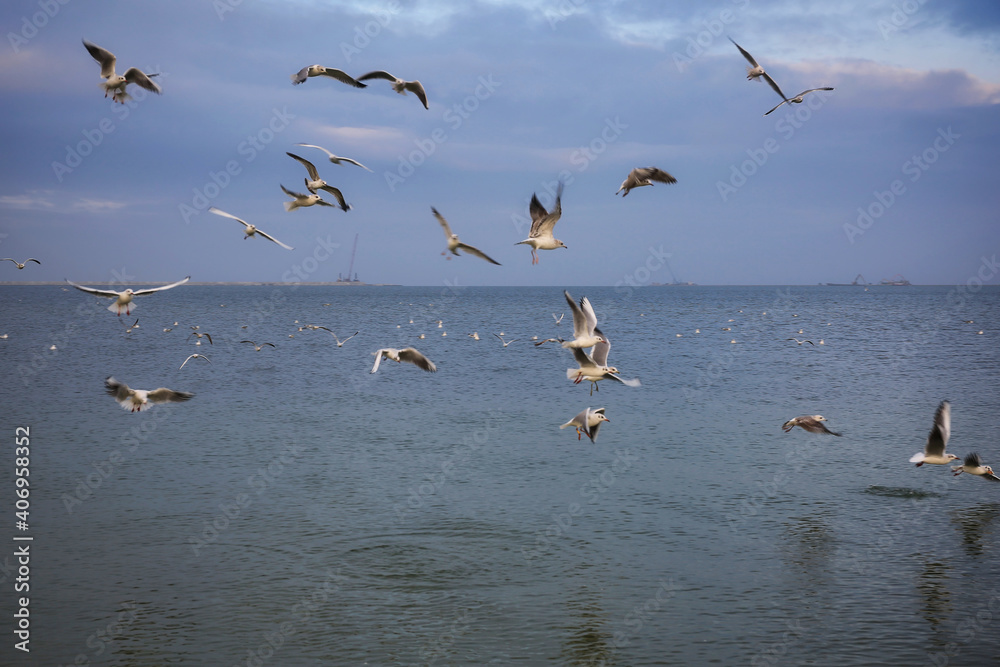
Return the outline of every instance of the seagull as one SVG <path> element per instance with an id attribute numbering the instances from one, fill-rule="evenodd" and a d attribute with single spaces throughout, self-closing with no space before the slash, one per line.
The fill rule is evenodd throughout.
<path id="1" fill-rule="evenodd" d="M 571 426 L 575 427 L 578 435 L 578 441 L 584 433 L 590 438 L 591 442 L 595 442 L 601 423 L 611 421 L 604 415 L 605 409 L 604 407 L 592 410 L 588 407 L 575 416 L 573 419 L 562 425 L 558 428 L 563 429 Z"/>
<path id="2" fill-rule="evenodd" d="M 781 106 L 786 103 L 795 104 L 802 102 L 805 95 L 811 92 L 822 91 L 831 91 L 835 89 L 831 87 L 822 87 L 820 88 L 810 89 L 802 92 L 792 98 L 785 99 L 780 103 L 764 114 L 765 116 L 770 114 Z"/>
<path id="3" fill-rule="evenodd" d="M 934 416 L 934 422 L 923 451 L 913 455 L 909 460 L 918 467 L 926 463 L 932 464 L 947 465 L 952 461 L 960 458 L 956 455 L 944 453 L 950 434 L 950 403 L 945 399 L 939 405 Z"/>
<path id="4" fill-rule="evenodd" d="M 741 47 L 731 38 L 728 39 L 735 45 L 740 52 L 752 66 L 747 68 L 747 79 L 751 80 L 763 78 L 783 100 L 788 100 L 776 83 L 764 70 L 748 52 Z"/>
<path id="5" fill-rule="evenodd" d="M 301 207 L 306 207 L 316 205 L 333 207 L 334 205 L 323 200 L 318 194 L 312 193 L 307 195 L 291 191 L 281 185 L 282 190 L 295 201 L 284 202 L 285 210 L 289 212 Z"/>
<path id="6" fill-rule="evenodd" d="M 400 94 L 405 95 L 407 91 L 414 93 L 426 109 L 429 109 L 425 91 L 422 85 L 419 81 L 407 81 L 398 78 L 384 71 L 373 71 L 360 76 L 357 81 L 364 81 L 374 79 L 384 79 L 392 82 L 392 87 L 394 91 Z"/>
<path id="7" fill-rule="evenodd" d="M 495 334 L 493 335 L 498 338 L 502 343 L 504 348 L 505 348 L 510 344 L 520 339 L 512 339 L 509 341 L 505 341 L 501 335 Z"/>
<path id="8" fill-rule="evenodd" d="M 563 319 L 565 313 L 559 315 L 558 317 L 553 313 L 552 315 L 555 321 L 555 325 L 559 325 Z"/>
<path id="9" fill-rule="evenodd" d="M 648 167 L 646 168 L 636 168 L 631 171 L 621 185 L 617 193 L 624 190 L 623 197 L 627 196 L 631 189 L 643 186 L 652 186 L 654 181 L 669 184 L 677 183 L 677 179 L 668 173 L 655 167 Z"/>
<path id="10" fill-rule="evenodd" d="M 812 433 L 824 433 L 840 437 L 841 434 L 829 430 L 826 426 L 820 423 L 828 420 L 821 415 L 804 415 L 792 419 L 786 422 L 782 426 L 782 430 L 789 433 L 795 426 L 799 426 L 805 430 Z"/>
<path id="11" fill-rule="evenodd" d="M 353 334 L 342 341 L 338 338 L 334 332 L 326 327 L 318 326 L 314 328 L 326 330 L 331 333 L 335 340 L 338 347 L 342 347 L 346 342 L 360 333 L 357 331 Z"/>
<path id="12" fill-rule="evenodd" d="M 180 367 L 180 369 L 183 369 L 187 362 L 193 358 L 200 358 L 210 363 L 210 359 L 206 356 L 196 353 L 195 354 L 189 355 L 184 361 Z"/>
<path id="13" fill-rule="evenodd" d="M 295 74 L 291 75 L 293 85 L 298 85 L 305 82 L 309 77 L 322 76 L 330 77 L 357 88 L 365 88 L 367 86 L 339 69 L 324 67 L 318 64 L 303 68 Z"/>
<path id="14" fill-rule="evenodd" d="M 317 190 L 323 190 L 333 195 L 338 201 L 342 210 L 346 211 L 351 208 L 346 202 L 340 190 L 330 185 L 325 181 L 319 178 L 317 168 L 310 161 L 286 151 L 287 155 L 300 162 L 306 168 L 309 177 L 305 182 L 306 187 L 311 194 L 317 194 Z"/>
<path id="15" fill-rule="evenodd" d="M 30 258 L 26 259 L 23 263 L 19 262 L 12 258 L 2 258 L 0 261 L 11 261 L 18 267 L 16 268 L 20 270 L 24 269 L 27 262 L 34 262 L 40 265 L 40 261 L 34 258 Z"/>
<path id="16" fill-rule="evenodd" d="M 599 392 L 597 383 L 605 378 L 609 378 L 631 387 L 639 387 L 642 383 L 637 379 L 625 380 L 619 377 L 619 370 L 615 367 L 608 365 L 608 355 L 610 351 L 610 341 L 598 329 L 594 329 L 596 333 L 601 336 L 602 341 L 594 346 L 592 354 L 588 354 L 582 349 L 576 348 L 572 350 L 579 367 L 575 369 L 567 369 L 567 378 L 573 380 L 576 385 L 585 380 L 591 381 L 590 396 L 596 387 Z"/>
<path id="17" fill-rule="evenodd" d="M 399 350 L 392 348 L 384 348 L 377 350 L 374 354 L 376 358 L 370 373 L 375 373 L 378 369 L 383 358 L 390 359 L 400 363 L 405 362 L 414 364 L 426 371 L 433 372 L 437 370 L 435 364 L 421 353 L 412 347 Z"/>
<path id="18" fill-rule="evenodd" d="M 354 159 L 336 155 L 323 147 L 316 145 L 301 143 L 297 143 L 296 145 L 318 149 L 326 153 L 331 163 L 338 165 L 345 162 L 355 165 L 373 173 L 372 170 Z"/>
<path id="19" fill-rule="evenodd" d="M 256 352 L 262 351 L 263 346 L 270 346 L 273 348 L 277 348 L 274 344 L 266 342 L 259 345 L 252 341 L 248 340 L 243 340 L 239 343 L 249 343 L 254 346 Z"/>
<path id="20" fill-rule="evenodd" d="M 99 85 L 105 90 L 105 98 L 110 93 L 114 102 L 123 103 L 133 98 L 125 92 L 128 84 L 134 84 L 153 93 L 160 94 L 161 90 L 151 79 L 159 74 L 157 73 L 147 75 L 135 67 L 129 68 L 124 75 L 116 75 L 115 69 L 116 57 L 110 52 L 83 39 L 83 44 L 90 54 L 101 66 L 101 77 L 106 80 Z"/>
<path id="21" fill-rule="evenodd" d="M 564 296 L 572 311 L 574 330 L 574 340 L 562 342 L 562 348 L 589 348 L 604 340 L 601 336 L 595 334 L 597 323 L 597 317 L 591 304 L 586 296 L 581 299 L 578 307 L 568 292 L 564 289 Z"/>
<path id="22" fill-rule="evenodd" d="M 462 250 L 467 254 L 473 255 L 485 260 L 495 265 L 501 265 L 499 263 L 477 248 L 473 246 L 460 242 L 458 235 L 453 233 L 447 220 L 433 207 L 431 207 L 432 213 L 441 225 L 448 240 L 447 251 L 450 251 L 454 256 L 459 256 L 458 250 Z"/>
<path id="23" fill-rule="evenodd" d="M 288 250 L 293 250 L 294 248 L 285 244 L 268 234 L 259 229 L 255 226 L 233 215 L 212 206 L 208 210 L 213 213 L 225 217 L 233 219 L 244 225 L 245 240 L 255 235 L 259 235 L 264 238 L 271 241 Z"/>
<path id="24" fill-rule="evenodd" d="M 529 205 L 529 212 L 532 220 L 532 224 L 528 238 L 514 245 L 525 244 L 532 247 L 532 265 L 539 262 L 537 250 L 546 249 L 567 248 L 562 241 L 553 237 L 553 230 L 554 226 L 561 216 L 561 196 L 564 185 L 561 181 L 558 186 L 555 205 L 551 214 L 544 208 L 539 201 L 536 194 L 533 195 Z"/>
<path id="25" fill-rule="evenodd" d="M 78 285 L 66 279 L 66 282 L 79 290 L 107 298 L 114 298 L 115 302 L 110 305 L 108 309 L 120 316 L 122 309 L 125 309 L 126 315 L 130 315 L 130 308 L 133 307 L 132 302 L 134 297 L 148 295 L 160 291 L 170 289 L 190 281 L 190 275 L 177 282 L 159 287 L 139 290 L 126 289 L 126 290 L 119 292 L 112 290 L 102 290 Z"/>
<path id="26" fill-rule="evenodd" d="M 965 471 L 970 474 L 979 476 L 992 481 L 1000 481 L 1000 477 L 995 474 L 990 466 L 982 464 L 979 453 L 970 453 L 965 458 L 962 466 L 952 467 L 955 477 Z"/>
<path id="27" fill-rule="evenodd" d="M 200 345 L 200 340 L 203 336 L 209 340 L 210 344 L 214 345 L 211 338 L 210 334 L 206 333 L 201 333 L 194 330 L 188 337 L 194 336 L 198 338 L 197 344 Z"/>
<path id="28" fill-rule="evenodd" d="M 193 395 L 192 393 L 176 391 L 162 387 L 154 390 L 135 390 L 109 376 L 105 381 L 106 393 L 114 398 L 123 408 L 132 412 L 137 412 L 150 407 L 155 403 L 181 402 L 189 400 Z"/>
<path id="29" fill-rule="evenodd" d="M 558 338 L 549 338 L 533 343 L 536 347 L 540 346 L 548 342 L 557 342 L 561 344 L 565 342 L 565 340 L 557 337 Z"/>
<path id="30" fill-rule="evenodd" d="M 139 328 L 138 320 L 137 318 L 133 324 L 133 325 L 127 327 L 125 331 L 127 332 L 125 333 L 131 333 L 133 329 Z"/>
<path id="31" fill-rule="evenodd" d="M 794 340 L 797 344 L 801 346 L 804 343 L 808 343 L 815 346 L 815 342 L 814 344 L 813 341 L 807 339 L 801 340 L 801 341 L 793 337 L 785 340 Z"/>
<path id="32" fill-rule="evenodd" d="M 475 340 L 480 340 L 480 335 L 479 337 L 478 332 L 474 332 L 472 333 L 467 335 Z"/>

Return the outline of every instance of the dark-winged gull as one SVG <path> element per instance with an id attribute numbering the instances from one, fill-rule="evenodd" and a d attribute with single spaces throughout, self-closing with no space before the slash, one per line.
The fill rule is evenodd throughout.
<path id="1" fill-rule="evenodd" d="M 544 208 L 539 201 L 536 194 L 533 195 L 529 205 L 529 211 L 532 221 L 532 225 L 530 229 L 528 238 L 514 245 L 525 244 L 531 246 L 532 264 L 537 264 L 539 260 L 537 250 L 545 250 L 561 248 L 568 248 L 562 241 L 554 238 L 553 233 L 554 226 L 559 220 L 561 216 L 561 196 L 564 185 L 561 181 L 558 186 L 555 203 L 551 213 Z"/>
<path id="2" fill-rule="evenodd" d="M 122 76 L 115 73 L 116 57 L 110 52 L 105 49 L 83 39 L 83 44 L 90 54 L 101 66 L 101 77 L 106 80 L 99 85 L 105 92 L 105 98 L 110 94 L 115 102 L 122 103 L 131 99 L 126 90 L 127 84 L 134 84 L 153 93 L 160 94 L 162 90 L 151 80 L 159 73 L 146 74 L 136 67 L 130 67 Z"/>
<path id="3" fill-rule="evenodd" d="M 376 358 L 370 373 L 374 373 L 378 370 L 383 358 L 392 360 L 400 363 L 404 362 L 411 363 L 426 371 L 433 372 L 437 370 L 435 364 L 425 356 L 414 348 L 410 347 L 400 350 L 393 348 L 383 348 L 378 350 L 374 353 Z"/>
<path id="4" fill-rule="evenodd" d="M 244 240 L 256 235 L 258 235 L 273 242 L 282 247 L 289 250 L 293 250 L 293 247 L 287 245 L 261 230 L 255 226 L 233 215 L 211 206 L 208 210 L 213 213 L 220 216 L 229 218 L 237 221 L 244 225 Z"/>
<path id="5" fill-rule="evenodd" d="M 357 78 L 359 82 L 374 79 L 384 79 L 390 81 L 394 91 L 400 94 L 405 95 L 407 91 L 412 92 L 421 102 L 425 109 L 429 109 L 425 90 L 421 83 L 417 80 L 411 81 L 407 81 L 399 78 L 383 70 L 369 72 Z"/>
<path id="6" fill-rule="evenodd" d="M 621 196 L 625 197 L 634 188 L 645 186 L 652 186 L 654 181 L 669 184 L 677 183 L 677 179 L 668 173 L 656 167 L 648 167 L 644 168 L 634 168 L 623 182 L 616 193 L 624 191 Z"/>
<path id="7" fill-rule="evenodd" d="M 796 425 L 809 432 L 821 434 L 822 433 L 833 435 L 838 437 L 842 434 L 829 430 L 822 422 L 828 421 L 823 415 L 803 415 L 785 422 L 782 426 L 782 431 L 790 432 Z"/>
<path id="8" fill-rule="evenodd" d="M 189 400 L 194 394 L 187 392 L 181 392 L 162 387 L 154 390 L 141 390 L 133 389 L 109 376 L 105 381 L 106 393 L 114 398 L 123 408 L 132 412 L 137 412 L 149 408 L 153 404 L 173 402 L 181 402 Z"/>
<path id="9" fill-rule="evenodd" d="M 926 463 L 931 464 L 946 465 L 960 457 L 945 452 L 950 433 L 950 403 L 944 399 L 939 405 L 935 413 L 933 426 L 929 433 L 923 452 L 918 452 L 908 459 L 918 467 Z"/>
<path id="10" fill-rule="evenodd" d="M 127 289 L 121 292 L 112 290 L 102 290 L 78 285 L 66 279 L 67 283 L 82 291 L 106 298 L 113 298 L 116 300 L 107 309 L 120 315 L 124 308 L 126 315 L 129 315 L 134 297 L 141 296 L 145 296 L 160 291 L 170 289 L 183 284 L 191 280 L 189 275 L 182 280 L 166 285 L 160 287 L 137 290 Z"/>
<path id="11" fill-rule="evenodd" d="M 456 256 L 460 256 L 458 250 L 461 250 L 468 254 L 481 258 L 495 265 L 501 265 L 496 261 L 482 251 L 475 247 L 461 242 L 457 234 L 453 233 L 447 220 L 432 206 L 431 211 L 442 227 L 447 238 L 447 250 Z"/>

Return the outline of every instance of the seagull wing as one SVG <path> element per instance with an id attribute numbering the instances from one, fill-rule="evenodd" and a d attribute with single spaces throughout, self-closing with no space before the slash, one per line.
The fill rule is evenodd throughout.
<path id="1" fill-rule="evenodd" d="M 500 263 L 496 261 L 480 250 L 470 245 L 463 243 L 458 243 L 457 249 L 463 250 L 467 253 L 476 256 L 489 262 L 495 265 L 500 265 Z"/>
<path id="2" fill-rule="evenodd" d="M 589 335 L 590 331 L 588 328 L 588 319 L 587 315 L 575 301 L 571 297 L 567 290 L 564 290 L 564 296 L 571 309 L 573 317 L 574 333 L 574 338 L 581 338 Z"/>
<path id="3" fill-rule="evenodd" d="M 123 75 L 127 82 L 135 84 L 149 91 L 160 94 L 162 89 L 149 77 L 156 75 L 147 75 L 135 66 L 127 70 Z"/>
<path id="4" fill-rule="evenodd" d="M 339 345 L 342 345 L 360 333 L 357 331 L 352 335 L 346 338 L 342 341 L 338 340 Z"/>
<path id="5" fill-rule="evenodd" d="M 153 403 L 181 402 L 186 401 L 193 397 L 194 393 L 176 391 L 166 388 L 161 387 L 147 393 L 147 399 Z"/>
<path id="6" fill-rule="evenodd" d="M 593 348 L 591 355 L 595 364 L 601 367 L 606 367 L 610 348 L 610 341 L 601 333 L 599 329 L 595 328 L 594 334 L 603 337 L 605 341 L 597 343 Z"/>
<path id="7" fill-rule="evenodd" d="M 786 99 L 781 102 L 770 110 L 764 114 L 764 116 L 768 115 L 774 111 L 787 102 L 789 101 Z"/>
<path id="8" fill-rule="evenodd" d="M 335 158 L 339 156 L 337 156 L 328 150 L 320 146 L 316 145 L 301 143 L 297 143 L 296 145 L 318 149 L 326 153 L 329 158 Z"/>
<path id="9" fill-rule="evenodd" d="M 433 214 L 440 224 L 444 230 L 446 236 L 449 240 L 452 235 L 452 231 L 449 224 L 445 218 L 436 210 L 433 206 L 431 209 Z"/>
<path id="10" fill-rule="evenodd" d="M 83 44 L 90 54 L 101 66 L 101 78 L 107 78 L 115 75 L 115 71 L 116 57 L 109 51 L 87 41 L 83 39 Z"/>
<path id="11" fill-rule="evenodd" d="M 672 184 L 677 182 L 677 179 L 668 173 L 656 167 L 650 167 L 642 170 L 643 176 L 651 180 L 668 184 Z"/>
<path id="12" fill-rule="evenodd" d="M 947 443 L 950 436 L 950 403 L 947 401 L 942 401 L 939 405 L 935 413 L 933 426 L 929 434 L 925 447 L 925 455 L 930 456 L 940 456 L 944 455 Z"/>
<path id="13" fill-rule="evenodd" d="M 788 99 L 781 90 L 774 80 L 766 72 L 762 75 L 765 80 L 780 97 L 784 100 Z"/>
<path id="14" fill-rule="evenodd" d="M 127 401 L 133 392 L 127 385 L 116 380 L 110 376 L 105 379 L 106 393 L 111 396 L 120 403 Z"/>
<path id="15" fill-rule="evenodd" d="M 286 155 L 300 162 L 307 169 L 310 179 L 314 180 L 319 180 L 318 172 L 315 166 L 309 161 L 297 155 L 287 152 Z"/>
<path id="16" fill-rule="evenodd" d="M 379 368 L 385 349 L 380 349 L 375 352 L 375 361 L 370 373 L 374 374 Z"/>
<path id="17" fill-rule="evenodd" d="M 134 291 L 132 296 L 142 296 L 165 290 L 170 289 L 188 282 L 190 280 L 190 276 L 188 276 L 183 279 L 174 283 L 158 287 Z"/>
<path id="18" fill-rule="evenodd" d="M 351 158 L 343 157 L 337 157 L 338 160 L 350 163 L 360 167 L 370 172 L 374 173 L 373 171 L 364 165 L 357 161 Z"/>
<path id="19" fill-rule="evenodd" d="M 759 67 L 758 63 L 755 60 L 746 50 L 741 47 L 731 38 L 729 38 L 730 40 L 736 47 L 749 63 L 755 67 Z"/>
<path id="20" fill-rule="evenodd" d="M 585 335 L 591 335 L 597 327 L 597 316 L 588 298 L 586 296 L 582 298 L 580 303 L 582 311 L 586 318 L 586 330 Z M 574 317 L 574 325 L 576 323 Z"/>
<path id="21" fill-rule="evenodd" d="M 414 348 L 411 347 L 400 350 L 399 355 L 400 360 L 406 362 L 414 364 L 426 371 L 435 372 L 436 368 L 435 364 Z"/>
<path id="22" fill-rule="evenodd" d="M 320 75 L 330 77 L 357 88 L 364 88 L 368 86 L 355 79 L 341 70 L 333 68 L 324 68 Z"/>
<path id="23" fill-rule="evenodd" d="M 831 91 L 835 89 L 832 87 L 823 87 L 819 88 L 811 89 L 801 92 L 797 97 L 803 96 L 811 92 L 822 91 Z"/>
<path id="24" fill-rule="evenodd" d="M 425 90 L 419 81 L 411 81 L 405 83 L 403 87 L 414 94 L 421 102 L 426 109 L 429 109 Z"/>
<path id="25" fill-rule="evenodd" d="M 257 234 L 275 243 L 284 248 L 289 250 L 293 250 L 293 247 L 289 246 L 270 235 L 266 233 L 259 229 L 257 229 Z"/>
<path id="26" fill-rule="evenodd" d="M 233 215 L 223 211 L 214 207 L 209 207 L 208 211 L 220 216 L 229 218 L 238 221 L 244 225 L 245 227 L 249 227 L 249 223 Z"/>
<path id="27" fill-rule="evenodd" d="M 333 186 L 329 185 L 323 185 L 320 189 L 333 195 L 337 200 L 341 209 L 346 212 L 351 208 L 347 203 L 340 190 Z"/>
<path id="28" fill-rule="evenodd" d="M 536 232 L 540 220 L 547 216 L 548 214 L 547 210 L 542 205 L 534 192 L 532 198 L 529 204 L 529 212 L 533 222 L 531 231 L 531 235 L 534 236 Z"/>
<path id="29" fill-rule="evenodd" d="M 291 75 L 293 85 L 297 85 L 302 83 L 306 81 L 308 77 L 309 66 L 307 66 L 298 71 L 296 74 Z"/>
<path id="30" fill-rule="evenodd" d="M 303 199 L 307 198 L 307 195 L 295 192 L 288 190 L 285 186 L 281 185 L 281 189 L 285 192 L 285 194 L 296 199 Z"/>
<path id="31" fill-rule="evenodd" d="M 24 263 L 26 264 L 28 262 L 34 262 L 37 264 L 41 265 L 41 263 L 39 260 L 32 258 L 27 258 Z"/>
<path id="32" fill-rule="evenodd" d="M 112 298 L 118 298 L 121 294 L 113 290 L 102 290 L 78 285 L 66 279 L 67 283 L 80 290 L 86 292 L 100 296 Z"/>
<path id="33" fill-rule="evenodd" d="M 357 78 L 358 81 L 364 81 L 374 79 L 383 79 L 394 82 L 398 79 L 394 76 L 385 71 L 371 71 Z"/>

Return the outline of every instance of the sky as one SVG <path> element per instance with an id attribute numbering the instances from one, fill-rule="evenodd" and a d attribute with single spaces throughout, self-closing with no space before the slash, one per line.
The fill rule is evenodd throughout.
<path id="1" fill-rule="evenodd" d="M 916 284 L 1000 283 L 995 257 L 1000 253 L 1000 190 L 995 183 L 1000 136 L 1000 3 L 922 0 L 801 2 L 742 0 L 691 3 L 606 0 L 351 0 L 172 0 L 168 3 L 61 0 L 5 1 L 0 8 L 4 39 L 0 46 L 0 257 L 40 259 L 19 272 L 11 262 L 0 263 L 0 279 L 138 285 L 192 276 L 193 281 L 323 282 L 347 273 L 356 234 L 355 270 L 362 281 L 411 285 L 616 285 L 691 281 L 700 284 L 809 284 L 904 277 Z M 119 74 L 131 66 L 159 74 L 160 96 L 129 86 L 132 102 L 118 106 L 100 90 L 100 68 L 82 45 L 83 38 L 116 54 Z M 423 82 L 431 109 L 377 79 L 361 90 L 322 76 L 293 87 L 290 75 L 312 63 L 340 69 L 355 77 L 376 69 Z M 305 170 L 286 150 L 313 161 L 323 178 L 343 191 L 351 211 L 314 206 L 286 213 L 281 185 L 302 192 Z M 559 181 L 566 183 L 555 235 L 569 248 L 541 252 L 536 266 L 526 245 L 531 194 L 549 208 Z M 835 87 L 763 115 L 782 99 L 763 82 L 746 80 L 746 62 L 729 38 L 751 53 L 788 96 L 810 88 Z M 625 198 L 614 194 L 632 167 L 657 166 L 676 177 L 677 184 L 637 188 Z M 462 240 L 495 257 L 500 267 L 471 256 L 445 258 L 446 237 L 430 212 L 439 209 Z M 258 237 L 244 241 L 240 223 L 207 212 L 209 205 L 238 216 L 294 247 L 291 252 Z M 316 143 L 373 169 L 328 163 L 321 152 L 295 143 Z"/>

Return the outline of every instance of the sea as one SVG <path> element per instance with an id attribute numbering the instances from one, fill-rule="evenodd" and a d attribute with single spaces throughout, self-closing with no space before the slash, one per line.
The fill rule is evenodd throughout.
<path id="1" fill-rule="evenodd" d="M 106 300 L 56 285 L 0 286 L 2 444 L 0 549 L 0 663 L 12 665 L 827 665 L 1000 665 L 1000 483 L 908 460 L 924 446 L 940 401 L 951 401 L 951 453 L 977 452 L 1000 471 L 1000 287 L 960 286 L 719 286 L 569 287 L 571 298 L 589 297 L 611 346 L 609 363 L 642 386 L 568 381 L 573 355 L 545 338 L 572 336 L 572 318 L 561 287 L 188 285 L 136 299 L 131 315 L 108 313 Z M 109 375 L 139 390 L 163 387 L 195 394 L 190 400 L 130 413 L 104 393 Z M 436 364 L 436 373 L 386 360 L 370 374 L 376 349 L 414 346 Z M 595 442 L 561 426 L 587 407 L 607 411 Z M 781 430 L 785 420 L 816 413 L 840 436 Z"/>

